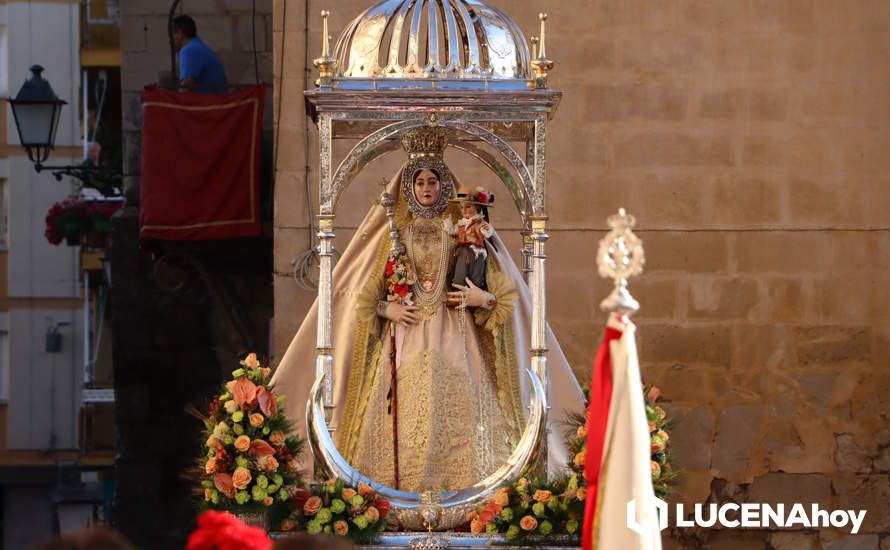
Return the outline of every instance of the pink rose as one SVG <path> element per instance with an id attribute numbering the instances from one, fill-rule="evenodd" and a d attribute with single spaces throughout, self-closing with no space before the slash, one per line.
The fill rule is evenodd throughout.
<path id="1" fill-rule="evenodd" d="M 296 528 L 296 524 L 292 519 L 287 518 L 281 521 L 280 528 L 283 531 L 290 531 Z"/>
<path id="2" fill-rule="evenodd" d="M 520 521 L 520 526 L 523 530 L 528 531 L 532 531 L 537 528 L 538 523 L 535 517 L 529 515 L 525 515 Z"/>
<path id="3" fill-rule="evenodd" d="M 541 503 L 547 503 L 550 499 L 552 495 L 551 491 L 541 490 L 536 490 L 533 496 L 534 500 Z"/>
<path id="4" fill-rule="evenodd" d="M 260 364 L 255 353 L 250 353 L 244 360 L 240 361 L 240 364 L 249 368 L 253 369 L 258 368 Z"/>
<path id="5" fill-rule="evenodd" d="M 235 488 L 239 490 L 243 490 L 249 485 L 252 480 L 252 476 L 249 470 L 243 467 L 237 467 L 232 475 L 232 482 Z"/>
<path id="6" fill-rule="evenodd" d="M 262 504 L 265 506 L 271 506 L 273 503 L 273 499 L 271 496 L 267 496 L 263 498 Z"/>
<path id="7" fill-rule="evenodd" d="M 470 532 L 476 534 L 484 532 L 485 528 L 483 524 L 480 520 L 477 519 L 470 522 Z"/>
<path id="8" fill-rule="evenodd" d="M 373 506 L 369 506 L 364 512 L 364 516 L 367 521 L 372 524 L 377 522 L 380 516 L 378 509 Z"/>
<path id="9" fill-rule="evenodd" d="M 341 495 L 343 500 L 348 503 L 351 501 L 352 497 L 353 497 L 358 493 L 353 489 L 348 487 L 343 489 Z"/>
<path id="10" fill-rule="evenodd" d="M 505 507 L 509 505 L 510 499 L 510 495 L 508 489 L 499 489 L 494 496 L 494 501 L 498 506 Z"/>
<path id="11" fill-rule="evenodd" d="M 343 520 L 338 520 L 333 523 L 333 529 L 335 534 L 339 536 L 346 536 L 349 531 L 349 527 L 347 522 Z"/>
<path id="12" fill-rule="evenodd" d="M 309 516 L 313 516 L 319 511 L 322 506 L 322 499 L 317 496 L 312 496 L 304 503 L 303 507 L 303 511 L 305 515 Z"/>
<path id="13" fill-rule="evenodd" d="M 216 472 L 217 466 L 217 459 L 212 457 L 206 462 L 205 467 L 205 473 L 212 474 Z"/>

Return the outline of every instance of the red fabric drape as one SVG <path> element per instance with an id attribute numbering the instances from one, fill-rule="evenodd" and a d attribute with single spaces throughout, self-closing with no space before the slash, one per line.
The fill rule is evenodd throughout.
<path id="1" fill-rule="evenodd" d="M 143 127 L 140 220 L 142 237 L 172 240 L 196 240 L 256 236 L 261 233 L 259 213 L 260 148 L 266 84 L 227 94 L 182 93 L 170 90 L 152 89 L 142 93 Z"/>
<path id="2" fill-rule="evenodd" d="M 599 479 L 602 467 L 602 459 L 605 448 L 605 441 L 609 417 L 609 410 L 612 397 L 613 375 L 610 353 L 610 342 L 621 338 L 622 331 L 607 326 L 603 339 L 596 356 L 590 388 L 590 403 L 588 408 L 586 421 L 587 435 L 585 463 L 585 475 L 587 482 L 587 490 L 584 525 L 582 537 L 582 550 L 592 550 L 594 542 L 594 524 L 597 502 Z"/>

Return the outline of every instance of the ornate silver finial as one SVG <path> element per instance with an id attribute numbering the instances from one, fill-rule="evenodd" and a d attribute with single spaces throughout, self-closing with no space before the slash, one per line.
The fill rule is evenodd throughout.
<path id="1" fill-rule="evenodd" d="M 378 202 L 385 211 L 388 223 L 390 237 L 392 242 L 391 252 L 402 255 L 405 251 L 405 247 L 400 241 L 399 232 L 394 220 L 394 206 L 396 202 L 394 197 L 384 190 L 382 193 Z M 384 188 L 386 182 L 384 180 Z"/>
<path id="2" fill-rule="evenodd" d="M 599 243 L 597 255 L 597 264 L 600 276 L 614 280 L 615 286 L 611 294 L 599 305 L 604 311 L 621 315 L 631 315 L 639 310 L 639 304 L 631 295 L 627 289 L 627 283 L 629 278 L 642 272 L 645 261 L 644 252 L 642 241 L 633 233 L 632 229 L 636 222 L 635 217 L 627 214 L 624 208 L 620 208 L 617 215 L 610 216 L 607 220 L 611 230 Z"/>

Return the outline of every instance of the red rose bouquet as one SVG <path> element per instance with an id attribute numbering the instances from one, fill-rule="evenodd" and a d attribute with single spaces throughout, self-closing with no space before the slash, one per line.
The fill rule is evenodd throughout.
<path id="1" fill-rule="evenodd" d="M 399 253 L 391 252 L 385 267 L 385 274 L 387 285 L 387 301 L 408 305 L 413 305 L 413 294 L 412 289 L 415 282 L 415 276 L 408 256 L 404 253 Z"/>

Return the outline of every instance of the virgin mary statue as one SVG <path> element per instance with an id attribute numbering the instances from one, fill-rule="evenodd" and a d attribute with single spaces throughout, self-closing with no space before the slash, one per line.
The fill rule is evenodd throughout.
<path id="1" fill-rule="evenodd" d="M 411 300 L 394 301 L 387 282 L 394 268 L 389 256 L 393 245 L 383 207 L 373 206 L 333 271 L 334 387 L 335 409 L 331 423 L 340 453 L 360 472 L 381 484 L 407 491 L 451 490 L 469 487 L 493 472 L 509 457 L 524 427 L 530 389 L 524 372 L 529 363 L 531 300 L 528 288 L 496 232 L 487 243 L 486 290 L 472 284 L 448 289 L 454 240 L 447 228 L 458 219 L 448 200 L 454 193 L 456 180 L 442 158 L 446 143 L 446 129 L 425 127 L 404 133 L 401 141 L 410 158 L 391 180 L 387 190 L 396 199 L 394 220 L 408 259 L 396 268 L 411 270 Z M 291 413 L 303 430 L 305 406 L 314 377 L 315 333 L 317 308 L 313 305 L 271 380 L 287 399 Z M 568 459 L 559 423 L 569 413 L 583 412 L 583 394 L 554 336 L 548 331 L 550 402 L 548 446 L 550 471 L 567 467 Z"/>

